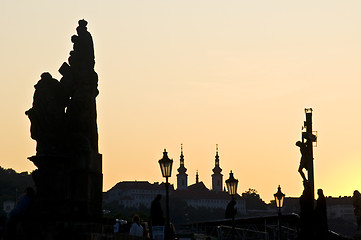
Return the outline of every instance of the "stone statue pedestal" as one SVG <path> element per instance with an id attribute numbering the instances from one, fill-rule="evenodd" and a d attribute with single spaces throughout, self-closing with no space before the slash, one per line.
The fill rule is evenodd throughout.
<path id="1" fill-rule="evenodd" d="M 33 213 L 42 216 L 48 215 L 52 217 L 65 220 L 70 219 L 94 219 L 102 217 L 102 154 L 85 154 L 76 156 L 53 156 L 49 155 L 39 156 L 35 156 L 28 158 L 39 168 L 32 173 L 37 190 L 37 196 L 34 205 Z"/>

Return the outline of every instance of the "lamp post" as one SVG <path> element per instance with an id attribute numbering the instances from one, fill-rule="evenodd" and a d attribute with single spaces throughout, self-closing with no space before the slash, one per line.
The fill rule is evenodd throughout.
<path id="1" fill-rule="evenodd" d="M 235 201 L 235 196 L 237 193 L 238 180 L 234 178 L 232 171 L 230 171 L 229 179 L 225 180 L 228 192 L 231 196 L 232 200 Z M 235 212 L 233 208 L 232 217 L 232 239 L 234 240 L 235 238 Z"/>
<path id="2" fill-rule="evenodd" d="M 278 209 L 278 221 L 279 235 L 278 239 L 280 240 L 281 238 L 281 209 L 283 206 L 283 205 L 285 194 L 281 192 L 281 188 L 279 184 L 277 193 L 274 194 L 275 202 L 276 206 Z"/>
<path id="3" fill-rule="evenodd" d="M 158 161 L 159 164 L 161 169 L 162 175 L 162 176 L 166 178 L 166 184 L 165 182 L 166 192 L 166 217 L 165 236 L 164 240 L 169 240 L 170 238 L 170 226 L 169 207 L 169 185 L 168 178 L 172 176 L 171 175 L 173 160 L 169 158 L 166 149 L 164 149 L 163 156 L 163 158 Z"/>

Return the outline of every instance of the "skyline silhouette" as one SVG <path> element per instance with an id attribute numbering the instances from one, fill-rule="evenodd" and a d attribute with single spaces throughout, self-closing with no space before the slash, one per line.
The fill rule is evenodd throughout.
<path id="1" fill-rule="evenodd" d="M 104 192 L 120 181 L 131 180 L 163 181 L 157 161 L 163 148 L 167 149 L 177 169 L 182 144 L 190 183 L 198 169 L 200 178 L 207 187 L 211 187 L 211 174 L 214 163 L 215 145 L 219 145 L 220 163 L 224 174 L 232 170 L 239 180 L 239 193 L 251 188 L 256 189 L 268 203 L 279 184 L 288 196 L 299 196 L 303 187 L 297 172 L 300 158 L 299 149 L 293 144 L 299 140 L 304 118 L 303 108 L 313 107 L 314 111 L 314 130 L 318 131 L 318 145 L 314 150 L 315 189 L 322 188 L 326 196 L 351 196 L 355 189 L 360 189 L 361 150 L 359 146 L 361 131 L 360 85 L 361 74 L 359 70 L 361 34 L 358 25 L 361 20 L 358 10 L 361 6 L 358 1 L 351 1 L 346 4 L 328 1 L 295 3 L 283 1 L 275 2 L 241 3 L 233 0 L 227 4 L 215 2 L 174 3 L 159 1 L 136 3 L 112 1 L 105 5 L 80 1 L 70 9 L 67 4 L 40 2 L 19 4 L 15 1 L 2 3 L 1 28 L 3 32 L 0 63 L 2 67 L 3 91 L 0 100 L 3 111 L 2 125 L 4 138 L 0 141 L 0 149 L 3 154 L 2 167 L 24 172 L 36 169 L 26 158 L 35 154 L 35 142 L 30 139 L 28 119 L 22 113 L 29 108 L 32 101 L 33 87 L 42 72 L 50 72 L 56 80 L 61 78 L 57 71 L 72 47 L 69 37 L 75 34 L 74 23 L 83 18 L 89 22 L 89 31 L 94 35 L 96 70 L 100 77 L 98 102 L 99 150 L 103 155 Z M 176 174 L 174 170 L 169 182 L 176 185 Z"/>

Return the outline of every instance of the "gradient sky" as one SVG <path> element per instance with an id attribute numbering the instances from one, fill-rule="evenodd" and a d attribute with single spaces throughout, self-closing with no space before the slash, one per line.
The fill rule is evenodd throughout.
<path id="1" fill-rule="evenodd" d="M 214 165 L 215 147 L 219 145 L 220 165 L 226 180 L 231 169 L 239 182 L 238 193 L 254 187 L 265 201 L 270 201 L 280 184 L 286 196 L 299 196 L 302 191 L 302 181 L 297 171 L 300 155 L 295 143 L 301 136 L 301 128 L 305 119 L 304 108 L 313 107 L 313 128 L 318 131 L 318 146 L 314 150 L 316 188 L 323 188 L 326 196 L 351 195 L 355 189 L 361 190 L 361 44 L 361 0 L 338 1 L 330 0 L 309 1 L 269 0 L 247 1 L 235 0 L 223 1 L 205 0 L 179 1 L 137 0 L 81 1 L 35 1 L 1 0 L 0 5 L 0 80 L 1 131 L 0 148 L 2 158 L 0 166 L 18 171 L 32 171 L 36 167 L 26 158 L 35 154 L 36 143 L 30 137 L 30 122 L 23 112 L 31 107 L 34 88 L 42 72 L 48 71 L 58 80 L 61 75 L 56 71 L 68 57 L 72 46 L 69 38 L 76 33 L 77 20 L 85 18 L 94 40 L 97 72 L 99 76 L 98 117 L 99 145 L 103 158 L 104 191 L 120 181 L 133 180 L 163 181 L 158 163 L 165 147 L 175 162 L 171 183 L 176 184 L 176 170 L 179 166 L 180 145 L 183 144 L 189 184 L 195 183 L 196 170 L 207 187 L 211 187 L 211 176 Z"/>

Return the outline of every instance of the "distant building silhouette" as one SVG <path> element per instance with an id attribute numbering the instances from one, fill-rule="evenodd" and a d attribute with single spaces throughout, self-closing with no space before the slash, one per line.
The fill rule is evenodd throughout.
<path id="1" fill-rule="evenodd" d="M 180 165 L 178 169 L 177 180 L 177 189 L 175 190 L 173 185 L 170 185 L 170 196 L 184 200 L 188 205 L 196 208 L 200 207 L 211 208 L 220 208 L 225 209 L 231 198 L 227 191 L 223 187 L 223 175 L 221 174 L 222 170 L 219 165 L 218 145 L 216 146 L 215 165 L 212 176 L 212 188 L 211 190 L 206 187 L 203 182 L 199 180 L 198 169 L 196 175 L 196 182 L 193 184 L 188 186 L 188 174 L 186 173 L 187 169 L 185 166 L 183 150 L 183 146 L 181 144 Z M 165 196 L 165 188 L 164 183 L 159 184 L 158 181 L 152 184 L 146 181 L 125 181 L 118 183 L 112 188 L 104 194 L 104 203 L 106 204 L 114 202 L 125 207 L 138 207 L 142 205 L 149 208 L 152 201 L 158 194 Z M 237 193 L 236 200 L 236 207 L 239 215 L 246 215 L 246 209 L 245 202 Z"/>
<path id="2" fill-rule="evenodd" d="M 177 180 L 177 189 L 182 190 L 183 190 L 187 189 L 188 183 L 188 175 L 186 172 L 187 170 L 184 165 L 184 158 L 183 151 L 183 147 L 181 144 L 180 166 L 178 169 Z"/>
<path id="3" fill-rule="evenodd" d="M 120 182 L 104 194 L 104 202 L 105 204 L 114 202 L 125 207 L 138 207 L 142 205 L 149 208 L 153 199 L 159 194 L 165 196 L 165 188 L 164 183 L 160 184 L 156 182 L 152 184 L 146 181 L 126 181 L 124 182 Z M 201 181 L 187 187 L 185 190 L 174 190 L 173 185 L 170 185 L 170 196 L 184 200 L 187 204 L 189 206 L 196 208 L 202 207 L 209 208 L 220 208 L 225 209 L 230 199 L 228 192 L 223 191 L 217 192 L 210 190 Z M 246 210 L 245 201 L 237 194 L 236 201 L 237 213 L 241 215 L 246 214 Z"/>
<path id="4" fill-rule="evenodd" d="M 180 190 L 175 191 L 173 195 L 178 198 L 182 199 L 186 202 L 188 206 L 191 206 L 195 208 L 203 207 L 210 208 L 221 208 L 226 209 L 227 205 L 230 200 L 230 196 L 227 192 L 223 191 L 217 192 L 210 190 L 205 186 L 203 182 L 197 182 L 197 183 L 190 185 L 187 190 Z M 238 195 L 236 198 L 236 204 L 237 212 L 241 215 L 246 215 L 246 210 L 245 201 Z"/>
<path id="5" fill-rule="evenodd" d="M 123 182 L 118 182 L 115 186 L 105 193 L 103 199 L 104 203 L 109 203 L 114 202 L 125 207 L 138 207 L 142 205 L 146 207 L 150 208 L 151 203 L 155 197 L 159 194 L 165 196 L 165 187 L 164 183 L 159 184 L 158 181 L 152 184 L 146 181 L 125 181 Z M 171 197 L 174 190 L 173 185 L 170 185 L 170 195 Z"/>
<path id="6" fill-rule="evenodd" d="M 212 178 L 212 190 L 216 192 L 221 192 L 223 188 L 223 175 L 221 174 L 222 170 L 219 165 L 219 164 L 218 145 L 217 143 L 216 148 L 215 165 L 215 166 L 212 171 L 213 171 Z"/>
<path id="7" fill-rule="evenodd" d="M 327 207 L 327 211 L 328 219 L 342 219 L 350 222 L 354 221 L 354 215 L 352 203 L 352 198 L 350 197 L 341 197 L 335 198 L 337 197 L 327 197 L 326 199 Z"/>
<path id="8" fill-rule="evenodd" d="M 327 209 L 327 213 L 328 219 L 340 219 L 351 222 L 354 221 L 354 216 L 352 202 L 352 198 L 348 196 L 342 197 L 332 197 L 328 196 L 330 197 L 326 197 Z M 299 208 L 299 203 L 298 205 L 299 198 L 295 197 L 286 197 L 284 200 L 284 205 L 282 211 L 282 212 L 287 213 L 298 213 L 300 209 Z M 275 204 L 273 199 L 270 204 L 273 208 Z"/>

